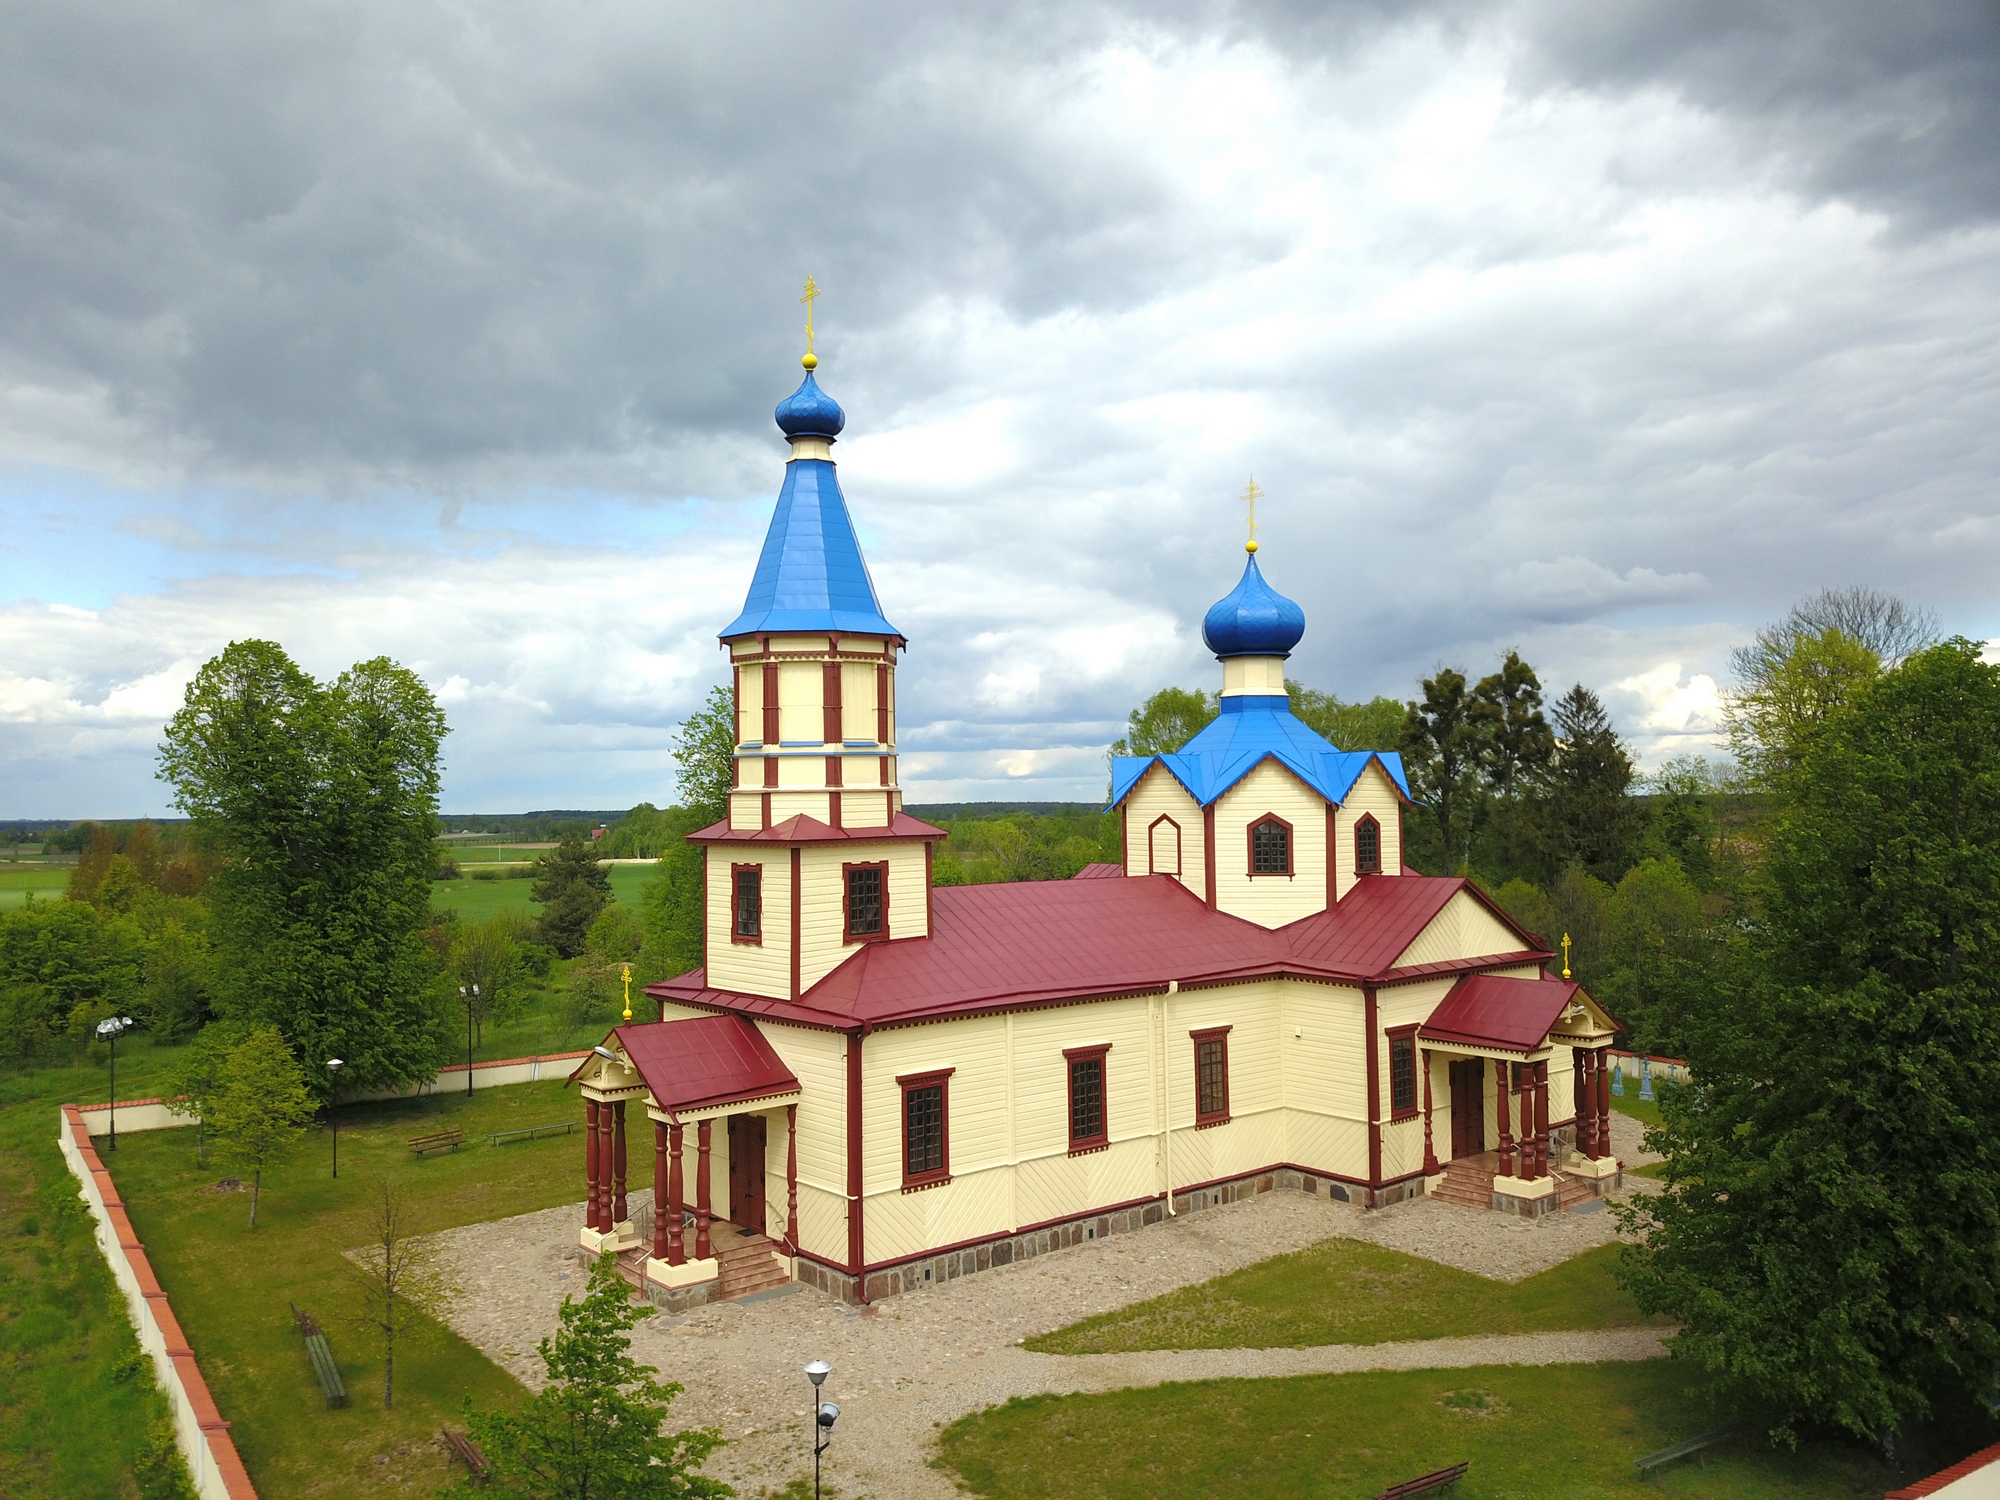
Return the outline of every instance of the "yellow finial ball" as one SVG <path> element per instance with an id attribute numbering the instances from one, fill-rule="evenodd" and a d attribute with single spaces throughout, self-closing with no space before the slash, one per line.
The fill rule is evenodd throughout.
<path id="1" fill-rule="evenodd" d="M 1254 554 L 1259 550 L 1259 545 L 1254 539 L 1246 542 L 1246 553 Z"/>
<path id="2" fill-rule="evenodd" d="M 809 372 L 815 370 L 819 362 L 815 354 L 809 351 L 802 357 L 802 366 Z"/>

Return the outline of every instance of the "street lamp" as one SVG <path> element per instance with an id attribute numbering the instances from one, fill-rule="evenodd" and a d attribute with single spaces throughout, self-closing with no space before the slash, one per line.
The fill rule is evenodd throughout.
<path id="1" fill-rule="evenodd" d="M 803 1367 L 814 1389 L 815 1421 L 813 1431 L 815 1464 L 814 1491 L 815 1500 L 819 1500 L 821 1487 L 821 1456 L 830 1444 L 832 1430 L 840 1412 L 838 1405 L 818 1400 L 821 1387 L 832 1371 L 831 1365 L 822 1360 L 814 1360 Z"/>
<path id="2" fill-rule="evenodd" d="M 96 1037 L 108 1041 L 110 1048 L 110 1108 L 109 1149 L 114 1152 L 117 1148 L 115 1128 L 115 1044 L 117 1037 L 134 1024 L 130 1017 L 110 1017 L 101 1021 L 96 1028 Z"/>
<path id="3" fill-rule="evenodd" d="M 470 986 L 470 998 L 467 997 L 467 986 L 460 986 L 459 991 L 467 1009 L 467 1091 L 469 1100 L 473 1092 L 472 1062 L 473 1046 L 473 1009 L 479 994 L 479 986 L 475 983 Z"/>
<path id="4" fill-rule="evenodd" d="M 332 1149 L 333 1163 L 332 1176 L 337 1180 L 338 1172 L 338 1154 L 337 1115 L 334 1108 L 334 1101 L 330 1093 L 329 1108 L 329 1119 L 332 1130 Z M 326 1065 L 332 1078 L 332 1088 L 337 1090 L 338 1076 L 344 1065 L 343 1060 L 336 1058 L 328 1059 Z"/>

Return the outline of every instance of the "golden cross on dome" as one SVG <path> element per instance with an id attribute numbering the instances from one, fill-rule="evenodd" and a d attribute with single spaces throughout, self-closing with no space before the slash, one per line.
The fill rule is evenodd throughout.
<path id="1" fill-rule="evenodd" d="M 1565 931 L 1562 940 L 1562 945 L 1564 960 L 1562 974 L 1563 979 L 1567 980 L 1571 979 L 1570 952 L 1572 944 L 1570 935 Z"/>
<path id="2" fill-rule="evenodd" d="M 630 963 L 624 963 L 622 967 L 622 976 L 624 984 L 624 1004 L 623 1019 L 628 1023 L 633 1020 L 633 1013 L 630 1003 L 630 987 L 632 972 L 632 967 Z"/>
<path id="3" fill-rule="evenodd" d="M 1249 539 L 1246 544 L 1246 551 L 1253 554 L 1259 549 L 1255 536 L 1256 527 L 1255 512 L 1256 501 L 1264 495 L 1252 477 L 1241 498 L 1248 506 Z"/>
<path id="4" fill-rule="evenodd" d="M 815 299 L 822 293 L 814 279 L 809 275 L 804 286 L 804 294 L 797 300 L 807 308 L 805 327 L 808 347 L 801 364 L 810 372 L 818 363 L 814 349 L 814 331 L 813 316 Z"/>

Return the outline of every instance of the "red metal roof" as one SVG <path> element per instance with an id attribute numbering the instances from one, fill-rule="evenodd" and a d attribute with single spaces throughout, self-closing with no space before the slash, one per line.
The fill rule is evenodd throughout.
<path id="1" fill-rule="evenodd" d="M 797 1091 L 800 1084 L 752 1022 L 740 1015 L 725 1014 L 616 1027 L 612 1035 L 639 1073 L 659 1109 L 672 1113 Z"/>
<path id="2" fill-rule="evenodd" d="M 1084 865 L 1072 879 L 1123 878 L 1125 872 L 1123 866 L 1115 863 L 1101 862 L 1092 862 Z"/>
<path id="3" fill-rule="evenodd" d="M 1919 1500 L 1944 1491 L 1959 1480 L 2000 1462 L 2000 1444 L 1980 1451 L 1937 1473 L 1913 1484 L 1887 1493 L 1884 1500 Z M 1967 1488 L 1968 1498 L 1975 1493 L 1990 1493 L 1975 1486 Z"/>
<path id="4" fill-rule="evenodd" d="M 1578 984 L 1546 976 L 1531 979 L 1472 973 L 1460 979 L 1433 1011 L 1418 1033 L 1424 1040 L 1475 1045 L 1526 1053 L 1542 1046 L 1553 1026 L 1582 987 Z"/>
<path id="5" fill-rule="evenodd" d="M 733 830 L 725 819 L 685 836 L 691 843 L 770 843 L 789 844 L 829 841 L 941 840 L 947 837 L 946 831 L 898 811 L 888 825 L 836 828 L 803 814 L 795 815 L 767 829 L 753 830 Z"/>
<path id="6" fill-rule="evenodd" d="M 1274 931 L 1210 909 L 1176 880 L 1164 875 L 934 888 L 932 936 L 864 945 L 796 1002 L 710 989 L 701 969 L 647 989 L 656 998 L 824 1026 L 879 1025 L 1078 998 L 1270 975 L 1366 980 L 1405 975 L 1390 966 L 1466 881 L 1409 876 L 1364 880 L 1336 908 Z M 1478 958 L 1481 965 L 1533 962 L 1547 955 L 1524 938 L 1522 952 Z M 1470 965 L 1425 966 L 1446 973 Z"/>

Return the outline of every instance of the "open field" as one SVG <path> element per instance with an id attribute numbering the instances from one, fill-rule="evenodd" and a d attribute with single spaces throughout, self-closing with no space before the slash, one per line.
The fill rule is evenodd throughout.
<path id="1" fill-rule="evenodd" d="M 67 887 L 71 866 L 24 862 L 0 862 L 0 910 L 18 907 L 27 901 L 31 893 L 36 900 L 60 899 Z"/>
<path id="2" fill-rule="evenodd" d="M 1292 1347 L 1629 1326 L 1648 1322 L 1610 1273 L 1622 1247 L 1607 1244 L 1517 1283 L 1497 1281 L 1390 1248 L 1355 1240 L 1335 1239 L 1024 1341 L 1029 1350 L 1058 1354 L 1091 1354 L 1141 1350 Z"/>
<path id="3" fill-rule="evenodd" d="M 431 902 L 435 908 L 456 910 L 463 921 L 483 921 L 504 910 L 538 911 L 529 899 L 532 879 L 476 880 L 469 878 L 431 883 Z M 643 890 L 655 873 L 652 865 L 611 865 L 607 871 L 614 899 L 636 912 L 642 910 Z"/>
<path id="4" fill-rule="evenodd" d="M 940 1435 L 941 1462 L 976 1494 L 1000 1500 L 1200 1500 L 1224 1494 L 1238 1500 L 1348 1500 L 1460 1460 L 1472 1461 L 1457 1500 L 1507 1496 L 1545 1500 L 1647 1494 L 1735 1500 L 1876 1500 L 1896 1479 L 1872 1451 L 1835 1437 L 1807 1437 L 1797 1453 L 1771 1447 L 1753 1431 L 1641 1482 L 1632 1460 L 1740 1415 L 1711 1406 L 1697 1374 L 1666 1360 L 1617 1364 L 1508 1366 L 1199 1382 L 1105 1393 L 1020 1399 L 956 1422 Z"/>
<path id="5" fill-rule="evenodd" d="M 397 1350 L 396 1408 L 383 1410 L 381 1349 L 354 1320 L 361 1300 L 343 1251 L 368 1239 L 370 1213 L 386 1181 L 413 1206 L 425 1231 L 543 1209 L 579 1198 L 583 1147 L 573 1135 L 489 1147 L 482 1132 L 570 1118 L 581 1108 L 575 1094 L 546 1082 L 424 1100 L 341 1108 L 340 1178 L 330 1177 L 331 1138 L 310 1134 L 292 1162 L 266 1174 L 257 1230 L 247 1228 L 248 1195 L 212 1191 L 225 1168 L 194 1163 L 195 1132 L 179 1129 L 127 1137 L 108 1164 L 259 1491 L 268 1496 L 358 1497 L 397 1492 L 427 1493 L 447 1476 L 434 1442 L 440 1424 L 457 1419 L 463 1396 L 489 1406 L 517 1402 L 522 1388 L 470 1345 L 437 1324 Z M 290 1304 L 312 1311 L 326 1328 L 352 1401 L 347 1409 L 326 1411 L 293 1328 Z M 454 1126 L 467 1134 L 464 1149 L 417 1159 L 406 1149 L 408 1137 Z"/>

